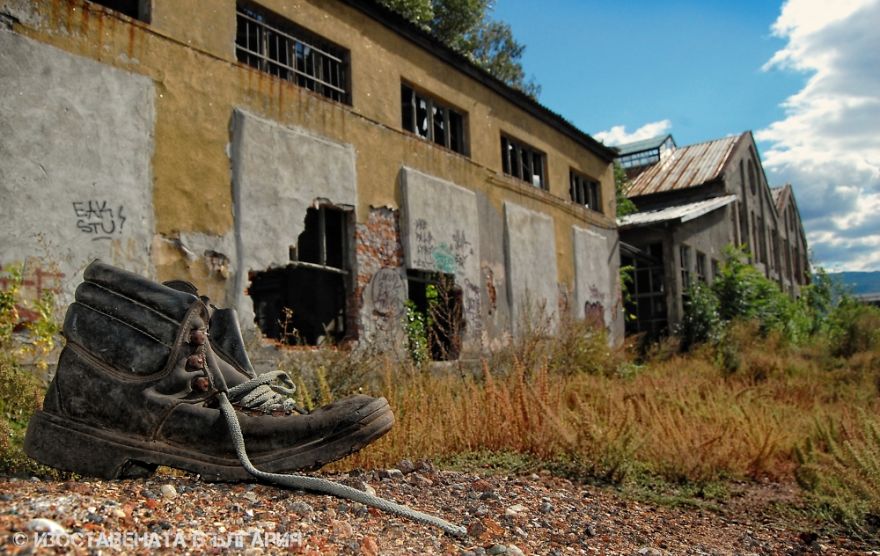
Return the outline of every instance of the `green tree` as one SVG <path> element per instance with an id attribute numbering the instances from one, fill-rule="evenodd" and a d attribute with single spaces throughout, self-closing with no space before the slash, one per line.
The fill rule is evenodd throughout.
<path id="1" fill-rule="evenodd" d="M 383 4 L 428 31 L 451 48 L 457 51 L 498 79 L 534 98 L 540 93 L 540 86 L 525 75 L 521 62 L 525 46 L 517 42 L 509 25 L 491 18 L 492 0 L 378 0 Z"/>
<path id="2" fill-rule="evenodd" d="M 616 213 L 617 217 L 622 217 L 639 211 L 636 206 L 628 197 L 627 194 L 630 184 L 625 171 L 619 163 L 614 162 L 614 174 L 617 212 Z"/>

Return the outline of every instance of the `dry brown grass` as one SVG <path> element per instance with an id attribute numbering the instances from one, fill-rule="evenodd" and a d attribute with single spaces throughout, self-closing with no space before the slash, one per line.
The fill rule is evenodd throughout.
<path id="1" fill-rule="evenodd" d="M 875 414 L 880 408 L 877 393 L 878 369 L 864 370 L 871 358 L 860 354 L 851 365 L 844 361 L 837 369 L 822 368 L 810 352 L 795 351 L 773 338 L 741 351 L 739 371 L 724 376 L 709 352 L 668 358 L 645 365 L 636 375 L 625 379 L 612 373 L 597 374 L 550 371 L 546 359 L 529 369 L 514 360 L 511 369 L 498 369 L 484 361 L 482 376 L 434 374 L 386 366 L 384 392 L 396 411 L 397 423 L 391 433 L 371 447 L 336 465 L 343 468 L 352 466 L 387 467 L 404 458 L 440 458 L 465 452 L 517 452 L 548 462 L 563 459 L 576 464 L 576 473 L 619 482 L 633 464 L 672 481 L 709 481 L 724 478 L 790 477 L 796 465 L 793 449 L 814 433 L 816 418 L 849 421 L 857 410 Z"/>

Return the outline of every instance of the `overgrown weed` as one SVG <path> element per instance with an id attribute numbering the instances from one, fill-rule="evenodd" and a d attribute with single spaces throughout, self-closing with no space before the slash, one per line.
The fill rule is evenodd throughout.
<path id="1" fill-rule="evenodd" d="M 23 442 L 28 422 L 33 412 L 41 407 L 45 386 L 34 374 L 33 369 L 44 371 L 48 368 L 48 358 L 55 346 L 60 328 L 56 317 L 54 296 L 46 291 L 41 298 L 27 306 L 38 315 L 37 321 L 22 323 L 18 308 L 26 304 L 21 295 L 21 288 L 23 280 L 21 267 L 5 268 L 7 276 L 7 288 L 0 292 L 0 473 L 25 475 L 32 474 L 59 476 L 56 472 L 38 464 L 26 456 L 23 451 Z"/>

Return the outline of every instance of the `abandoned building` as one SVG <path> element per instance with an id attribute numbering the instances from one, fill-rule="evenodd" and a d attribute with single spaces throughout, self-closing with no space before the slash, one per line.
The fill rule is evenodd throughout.
<path id="1" fill-rule="evenodd" d="M 437 359 L 463 357 L 500 346 L 524 319 L 596 315 L 618 341 L 623 333 L 613 175 L 615 153 L 531 98 L 503 84 L 398 15 L 369 0 L 217 0 L 207 3 L 190 0 L 0 0 L 0 222 L 0 264 L 25 263 L 26 287 L 34 296 L 49 288 L 68 302 L 84 268 L 94 257 L 160 280 L 189 279 L 217 305 L 237 308 L 243 328 L 289 343 L 398 341 L 405 310 L 435 311 L 432 354 Z"/>
<path id="2" fill-rule="evenodd" d="M 629 313 L 636 317 L 626 322 L 627 333 L 643 332 L 650 337 L 666 334 L 681 322 L 688 288 L 695 280 L 710 284 L 717 274 L 727 245 L 744 246 L 750 255 L 750 263 L 792 296 L 799 296 L 801 287 L 810 281 L 806 238 L 791 185 L 769 188 L 751 132 L 678 148 L 670 135 L 617 147 L 621 163 L 631 181 L 627 195 L 637 206 L 639 212 L 619 218 L 622 264 L 634 267 Z"/>

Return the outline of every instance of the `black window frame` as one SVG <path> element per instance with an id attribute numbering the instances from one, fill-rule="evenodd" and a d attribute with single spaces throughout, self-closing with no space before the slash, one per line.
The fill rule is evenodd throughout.
<path id="1" fill-rule="evenodd" d="M 405 82 L 401 82 L 401 125 L 403 129 L 425 140 L 465 156 L 469 156 L 467 125 L 467 112 L 420 90 Z M 418 125 L 420 106 L 423 102 L 424 106 L 425 122 L 430 124 L 423 128 Z"/>
<path id="2" fill-rule="evenodd" d="M 87 0 L 92 4 L 98 5 L 136 20 L 149 24 L 151 19 L 151 0 Z"/>
<path id="3" fill-rule="evenodd" d="M 502 169 L 504 174 L 525 182 L 531 186 L 549 192 L 549 184 L 547 178 L 547 159 L 545 153 L 526 143 L 502 133 L 500 143 L 501 147 Z M 535 174 L 533 170 L 538 162 L 539 167 L 539 173 Z M 537 174 L 540 183 L 534 184 L 534 178 Z"/>
<path id="4" fill-rule="evenodd" d="M 351 74 L 349 50 L 253 2 L 239 1 L 236 5 L 236 28 L 235 53 L 237 61 L 311 91 L 331 100 L 351 105 Z"/>
<path id="5" fill-rule="evenodd" d="M 571 168 L 570 170 L 570 195 L 572 202 L 583 206 L 595 212 L 603 213 L 602 206 L 601 184 L 596 180 Z"/>

